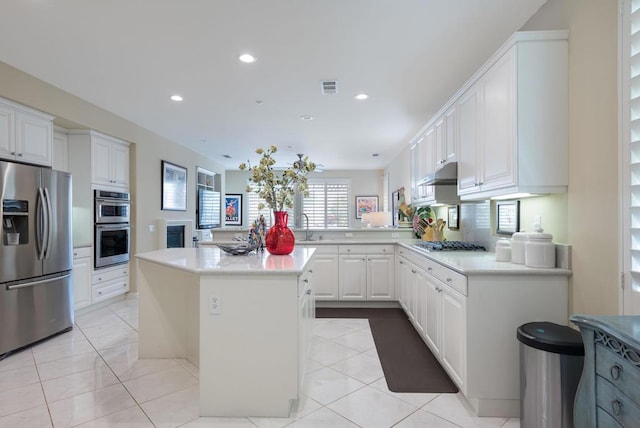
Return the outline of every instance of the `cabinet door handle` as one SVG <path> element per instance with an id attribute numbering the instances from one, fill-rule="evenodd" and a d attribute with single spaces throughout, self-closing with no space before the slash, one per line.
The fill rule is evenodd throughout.
<path id="1" fill-rule="evenodd" d="M 399 261 L 399 264 L 404 264 L 404 262 L 403 261 Z"/>
<path id="2" fill-rule="evenodd" d="M 433 271 L 432 270 L 432 267 L 428 267 L 427 270 L 429 272 Z"/>
<path id="3" fill-rule="evenodd" d="M 311 289 L 307 289 L 309 290 L 306 290 L 306 294 L 309 295 L 311 294 Z"/>
<path id="4" fill-rule="evenodd" d="M 621 376 L 621 373 L 623 369 L 620 365 L 616 364 L 615 364 L 611 367 L 610 372 L 611 378 L 614 380 L 619 380 Z"/>
<path id="5" fill-rule="evenodd" d="M 411 273 L 415 274 L 416 272 L 416 271 L 412 269 L 411 272 Z"/>
<path id="6" fill-rule="evenodd" d="M 310 281 L 308 279 L 304 279 L 303 281 L 304 283 L 308 283 Z"/>
<path id="7" fill-rule="evenodd" d="M 18 154 L 15 152 L 11 152 L 11 155 L 15 156 Z"/>
<path id="8" fill-rule="evenodd" d="M 611 401 L 611 405 L 613 413 L 617 416 L 619 416 L 622 412 L 623 403 L 619 398 L 615 398 L 617 399 Z"/>
<path id="9" fill-rule="evenodd" d="M 23 157 L 23 153 L 18 153 L 18 157 Z"/>
<path id="10" fill-rule="evenodd" d="M 446 279 L 447 283 L 453 282 L 452 281 L 452 279 L 450 278 L 448 278 Z"/>

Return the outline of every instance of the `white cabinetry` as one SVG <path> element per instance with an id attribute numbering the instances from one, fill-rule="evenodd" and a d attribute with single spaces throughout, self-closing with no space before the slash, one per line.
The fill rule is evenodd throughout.
<path id="1" fill-rule="evenodd" d="M 93 133 L 91 140 L 92 183 L 97 184 L 101 184 L 127 188 L 129 185 L 129 145 L 119 140 L 106 136 Z"/>
<path id="2" fill-rule="evenodd" d="M 427 178 L 450 162 L 455 162 L 457 149 L 456 136 L 456 107 L 452 106 L 434 121 L 433 123 L 412 147 L 410 164 L 411 168 L 412 198 L 413 203 L 458 203 L 455 185 L 440 185 L 436 186 L 423 184 Z"/>
<path id="3" fill-rule="evenodd" d="M 467 278 L 434 262 L 426 261 L 426 323 L 424 339 L 436 357 L 438 357 L 449 374 L 462 391 L 466 390 L 466 350 L 465 346 L 466 340 L 466 297 Z"/>
<path id="4" fill-rule="evenodd" d="M 52 160 L 53 116 L 10 102 L 0 98 L 0 158 L 10 160 L 46 166 L 51 166 Z"/>
<path id="5" fill-rule="evenodd" d="M 401 247 L 397 251 L 398 261 L 399 301 L 422 338 L 479 416 L 514 417 L 519 416 L 519 349 L 514 333 L 519 326 L 534 319 L 542 319 L 561 324 L 566 324 L 568 315 L 568 271 L 563 271 L 534 274 L 530 271 L 493 273 L 478 271 L 464 275 L 416 251 Z"/>
<path id="6" fill-rule="evenodd" d="M 52 161 L 52 168 L 56 170 L 62 171 L 69 172 L 68 161 L 68 136 L 66 132 L 61 129 L 63 128 L 54 129 L 53 138 Z"/>
<path id="7" fill-rule="evenodd" d="M 300 276 L 298 287 L 299 315 L 298 326 L 299 324 L 298 339 L 299 350 L 298 353 L 298 388 L 301 390 L 310 350 L 312 333 L 315 316 L 315 306 L 314 291 L 315 274 L 317 267 L 314 261 L 313 268 L 307 270 Z"/>
<path id="8" fill-rule="evenodd" d="M 387 301 L 395 299 L 395 273 L 394 250 L 393 245 L 340 245 L 339 250 L 339 300 L 376 301 Z"/>
<path id="9" fill-rule="evenodd" d="M 74 298 L 74 310 L 78 310 L 91 304 L 92 294 L 91 280 L 92 268 L 92 261 L 91 257 L 92 253 L 92 247 L 82 247 L 74 248 L 73 255 L 73 276 Z"/>
<path id="10" fill-rule="evenodd" d="M 567 192 L 568 177 L 568 32 L 564 31 L 516 32 L 440 110 L 411 141 L 411 163 L 412 201 L 416 203 L 427 203 L 444 199 L 435 194 L 441 186 L 437 186 L 433 191 L 419 183 L 432 168 L 438 168 L 454 160 L 458 162 L 458 181 L 457 194 L 464 200 L 482 199 L 516 193 L 552 193 Z M 419 142 L 428 140 L 433 146 L 433 162 L 429 162 L 428 150 L 413 150 L 419 147 Z"/>
<path id="11" fill-rule="evenodd" d="M 559 31 L 536 33 L 516 33 L 479 71 L 471 80 L 472 84 L 459 98 L 457 106 L 460 155 L 458 192 L 462 199 L 480 199 L 514 193 L 550 193 L 565 192 L 568 182 L 568 53 L 567 32 Z"/>
<path id="12" fill-rule="evenodd" d="M 92 303 L 96 303 L 125 293 L 129 291 L 129 263 L 118 265 L 114 267 L 106 268 L 94 271 L 92 277 Z"/>
<path id="13" fill-rule="evenodd" d="M 339 272 L 338 245 L 317 245 L 314 255 L 314 292 L 316 300 L 324 300 L 335 301 L 339 299 Z"/>
<path id="14" fill-rule="evenodd" d="M 69 135 L 69 157 L 71 169 L 82 176 L 95 185 L 128 189 L 129 183 L 129 143 L 94 131 L 70 130 Z M 83 165 L 75 165 L 78 161 Z"/>

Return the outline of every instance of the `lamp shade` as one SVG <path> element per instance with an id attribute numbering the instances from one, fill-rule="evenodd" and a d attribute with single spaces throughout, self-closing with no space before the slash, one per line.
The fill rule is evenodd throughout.
<path id="1" fill-rule="evenodd" d="M 383 227 L 388 226 L 392 224 L 392 213 L 388 211 L 381 212 L 374 212 L 370 213 L 369 222 L 372 227 Z"/>

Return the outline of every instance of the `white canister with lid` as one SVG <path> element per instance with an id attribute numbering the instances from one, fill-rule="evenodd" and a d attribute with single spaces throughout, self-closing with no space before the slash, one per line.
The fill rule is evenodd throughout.
<path id="1" fill-rule="evenodd" d="M 503 238 L 496 241 L 496 261 L 503 262 L 511 262 L 511 242 L 507 239 Z"/>
<path id="2" fill-rule="evenodd" d="M 525 245 L 529 234 L 525 232 L 517 232 L 513 233 L 511 243 L 511 262 L 515 264 L 525 264 Z"/>
<path id="3" fill-rule="evenodd" d="M 525 245 L 525 262 L 526 266 L 536 268 L 554 268 L 556 263 L 556 252 L 555 245 L 552 241 L 553 235 L 546 233 L 542 233 L 544 229 L 538 229 L 536 233 L 529 234 L 528 239 Z"/>

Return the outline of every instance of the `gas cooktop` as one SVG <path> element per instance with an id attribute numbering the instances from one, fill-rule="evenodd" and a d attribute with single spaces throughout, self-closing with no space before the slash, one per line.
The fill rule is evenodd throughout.
<path id="1" fill-rule="evenodd" d="M 485 247 L 480 245 L 468 242 L 460 241 L 422 241 L 415 244 L 415 246 L 430 251 L 486 251 Z"/>

